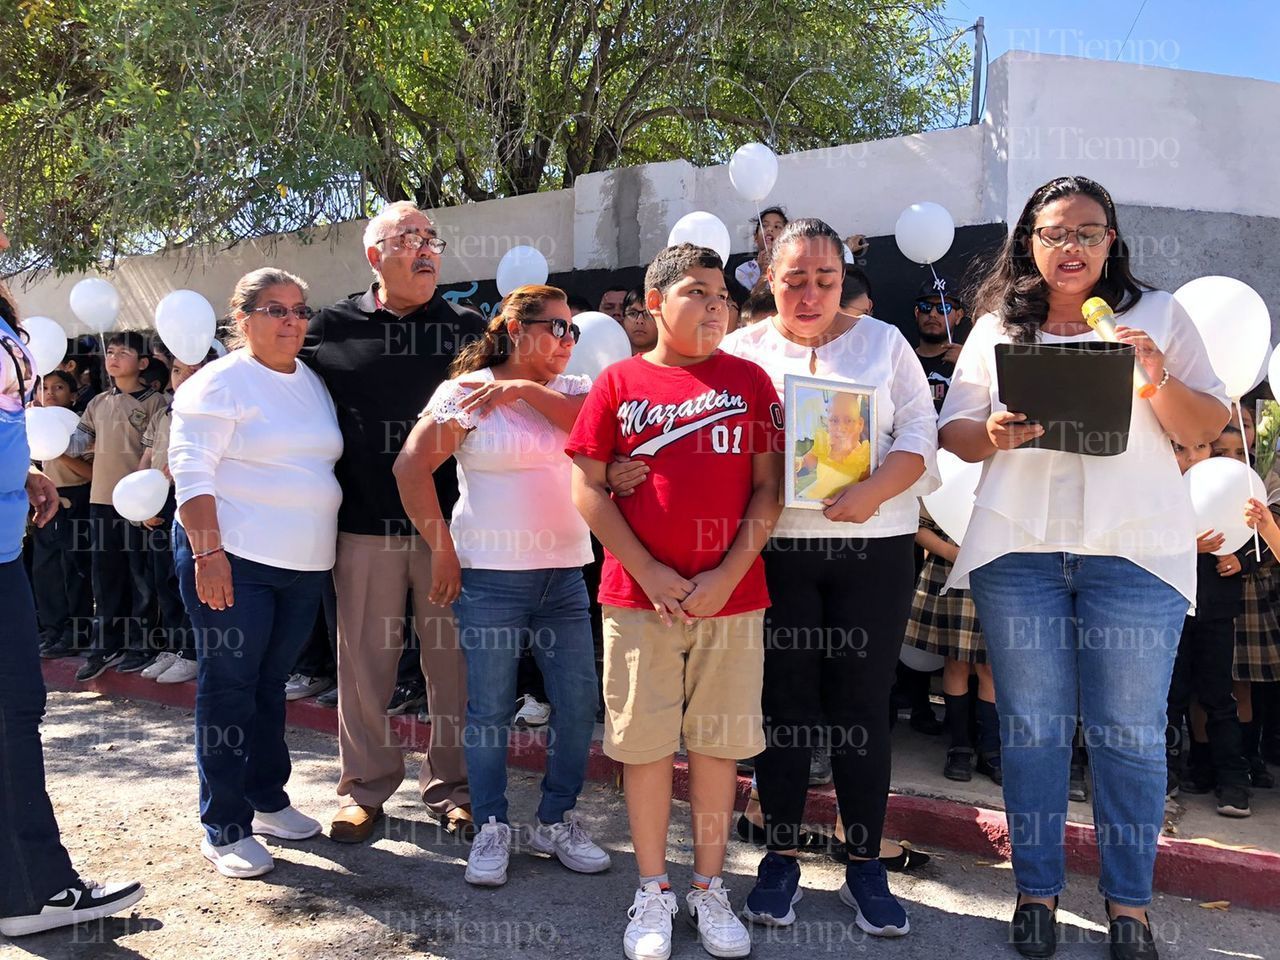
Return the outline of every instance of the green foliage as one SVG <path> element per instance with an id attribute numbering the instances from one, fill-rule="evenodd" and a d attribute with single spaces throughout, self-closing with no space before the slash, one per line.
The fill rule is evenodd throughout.
<path id="1" fill-rule="evenodd" d="M 874 139 L 958 123 L 967 109 L 969 49 L 954 31 L 944 37 L 939 0 L 711 0 L 695 3 L 648 0 L 287 0 L 12 0 L 0 13 L 0 49 L 7 51 L 0 81 L 0 145 L 8 170 L 0 192 L 16 244 L 3 272 L 36 266 L 69 271 L 134 253 L 201 242 L 222 243 L 367 215 L 381 201 L 409 198 L 429 207 L 568 186 L 580 174 L 679 156 L 700 164 L 724 161 L 740 143 L 757 138 L 784 152 Z"/>

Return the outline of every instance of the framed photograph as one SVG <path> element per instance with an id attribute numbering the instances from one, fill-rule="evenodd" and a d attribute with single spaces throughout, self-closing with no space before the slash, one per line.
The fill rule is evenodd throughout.
<path id="1" fill-rule="evenodd" d="M 849 486 L 866 480 L 877 468 L 879 455 L 874 427 L 876 421 L 875 388 L 846 382 L 791 375 L 784 377 L 785 437 L 785 467 L 784 506 L 822 510 L 825 500 L 836 496 Z"/>

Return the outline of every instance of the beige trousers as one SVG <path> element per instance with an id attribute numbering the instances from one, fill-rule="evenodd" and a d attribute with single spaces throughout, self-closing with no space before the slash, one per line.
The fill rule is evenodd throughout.
<path id="1" fill-rule="evenodd" d="M 465 720 L 466 670 L 451 611 L 428 603 L 431 581 L 431 552 L 419 537 L 374 536 L 339 533 L 334 577 L 337 600 L 337 644 L 339 737 L 341 777 L 336 793 L 366 806 L 380 807 L 398 788 L 405 777 L 404 753 L 384 711 L 394 691 L 404 637 L 406 598 L 412 592 L 414 624 L 421 644 L 421 665 L 426 681 L 431 724 L 430 739 L 419 777 L 420 792 L 426 805 L 437 815 L 469 802 L 462 735 Z"/>

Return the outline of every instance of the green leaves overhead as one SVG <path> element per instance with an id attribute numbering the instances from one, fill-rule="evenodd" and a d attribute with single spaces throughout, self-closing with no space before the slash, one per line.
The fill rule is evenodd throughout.
<path id="1" fill-rule="evenodd" d="M 204 242 L 222 243 L 362 216 L 383 200 L 412 199 L 429 207 L 567 186 L 582 173 L 681 157 L 700 164 L 724 161 L 740 143 L 758 138 L 782 152 L 874 139 L 958 123 L 967 111 L 970 48 L 938 14 L 942 0 L 745 0 L 680 3 L 649 0 L 434 0 L 22 0 L 0 12 L 0 49 L 7 51 L 0 83 L 0 143 L 9 169 L 0 190 L 15 246 L 2 271 L 44 266 L 66 271 L 140 252 Z"/>

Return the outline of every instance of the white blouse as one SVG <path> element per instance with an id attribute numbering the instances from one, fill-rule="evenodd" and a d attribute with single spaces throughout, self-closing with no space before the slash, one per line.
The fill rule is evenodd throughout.
<path id="1" fill-rule="evenodd" d="M 1058 552 L 1125 557 L 1179 590 L 1194 607 L 1196 590 L 1195 519 L 1190 498 L 1176 462 L 1169 439 L 1148 402 L 1134 397 L 1127 451 L 1117 456 L 1090 456 L 1038 449 L 998 451 L 984 462 L 972 518 L 946 587 L 968 588 L 970 571 L 1011 552 Z M 1119 317 L 1120 323 L 1146 332 L 1164 354 L 1168 372 L 1192 390 L 1214 396 L 1226 406 L 1225 388 L 1214 372 L 1196 327 L 1171 294 L 1151 290 L 1129 311 Z M 986 421 L 991 413 L 1008 409 L 997 397 L 994 345 L 1011 342 L 996 314 L 980 316 L 962 349 L 939 419 L 939 427 L 956 420 Z M 1093 333 L 1067 337 L 1041 333 L 1041 343 L 1086 342 L 1097 338 Z"/>
<path id="2" fill-rule="evenodd" d="M 455 453 L 460 494 L 449 526 L 461 567 L 500 570 L 527 570 L 580 567 L 593 561 L 589 531 L 571 499 L 572 460 L 563 453 L 569 436 L 525 401 L 493 407 L 482 417 L 460 409 L 457 404 L 477 388 L 461 383 L 482 383 L 494 380 L 489 368 L 440 384 L 422 414 L 440 422 L 452 420 L 468 431 Z M 583 395 L 590 391 L 591 381 L 587 376 L 561 375 L 551 380 L 547 387 L 568 396 Z"/>
<path id="3" fill-rule="evenodd" d="M 920 455 L 925 461 L 925 471 L 919 480 L 904 492 L 883 502 L 877 515 L 862 524 L 830 520 L 818 509 L 785 508 L 772 534 L 780 538 L 885 537 L 915 533 L 919 525 L 919 497 L 934 491 L 940 484 L 936 461 L 937 441 L 935 409 L 928 383 L 918 358 L 899 329 L 865 314 L 843 335 L 815 349 L 795 343 L 778 331 L 776 318 L 767 318 L 729 334 L 721 345 L 723 351 L 756 362 L 770 375 L 780 398 L 785 405 L 784 377 L 788 374 L 850 382 L 876 388 L 876 447 L 880 453 L 880 463 L 889 452 L 902 451 Z M 816 367 L 811 370 L 810 363 L 816 353 Z"/>
<path id="4" fill-rule="evenodd" d="M 288 375 L 271 369 L 254 359 L 246 349 L 238 349 L 200 369 L 175 392 L 168 461 L 178 506 L 200 495 L 213 495 L 224 549 L 237 557 L 289 570 L 329 571 L 334 563 L 337 534 L 337 515 L 342 495 L 333 467 L 344 448 L 334 406 L 327 389 L 316 373 L 299 361 Z"/>

